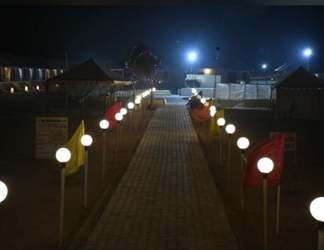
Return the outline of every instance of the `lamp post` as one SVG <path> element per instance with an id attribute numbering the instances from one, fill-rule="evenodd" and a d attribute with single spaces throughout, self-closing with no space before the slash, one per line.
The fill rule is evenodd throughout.
<path id="1" fill-rule="evenodd" d="M 104 186 L 105 172 L 105 160 L 106 156 L 105 155 L 106 151 L 105 146 L 106 148 L 106 130 L 107 130 L 109 126 L 109 122 L 105 119 L 104 119 L 100 121 L 99 125 L 102 131 L 103 138 L 102 140 L 103 144 L 102 153 L 103 157 L 102 158 L 102 186 Z"/>
<path id="2" fill-rule="evenodd" d="M 118 112 L 118 113 L 115 114 L 115 118 L 117 122 L 117 132 L 116 139 L 115 154 L 115 164 L 117 161 L 117 157 L 118 147 L 119 139 L 120 135 L 119 135 L 120 133 L 122 137 L 122 131 L 120 131 L 120 122 L 122 121 L 123 117 L 123 115 L 122 114 Z"/>
<path id="3" fill-rule="evenodd" d="M 70 161 L 71 155 L 70 151 L 66 148 L 63 147 L 63 148 L 58 149 L 56 152 L 56 158 L 59 163 L 60 161 L 61 167 L 61 193 L 60 206 L 59 225 L 58 245 L 60 247 L 62 247 L 63 231 L 64 211 L 65 190 L 65 172 L 66 162 Z"/>
<path id="4" fill-rule="evenodd" d="M 310 207 L 310 212 L 313 217 L 318 221 L 318 250 L 324 250 L 324 197 L 318 197 L 311 202 Z"/>
<path id="5" fill-rule="evenodd" d="M 129 102 L 127 105 L 128 108 L 130 112 L 130 129 L 132 132 L 132 112 L 135 106 L 133 102 Z"/>
<path id="6" fill-rule="evenodd" d="M 219 157 L 220 163 L 220 169 L 222 165 L 222 129 L 225 124 L 225 122 L 226 122 L 224 118 L 220 117 L 222 118 L 218 118 L 217 123 L 218 127 L 219 125 L 220 131 L 219 143 L 220 145 L 219 144 L 220 151 Z"/>
<path id="7" fill-rule="evenodd" d="M 141 100 L 141 99 L 137 97 L 134 102 L 135 102 L 136 107 L 135 112 L 136 110 L 135 117 L 135 131 L 137 132 L 138 127 L 138 123 L 139 117 L 138 118 L 139 114 L 139 108 Z"/>
<path id="8" fill-rule="evenodd" d="M 230 184 L 231 178 L 231 148 L 231 138 L 233 134 L 234 133 L 236 128 L 235 127 L 233 124 L 228 124 L 225 128 L 226 131 L 228 135 L 228 181 Z"/>
<path id="9" fill-rule="evenodd" d="M 85 150 L 85 155 L 84 172 L 84 201 L 83 205 L 85 209 L 87 206 L 87 201 L 88 177 L 88 148 L 92 143 L 93 140 L 91 136 L 86 134 L 81 137 L 81 144 L 84 146 Z"/>
<path id="10" fill-rule="evenodd" d="M 310 49 L 306 49 L 304 52 L 304 56 L 306 56 L 307 62 L 307 69 L 309 72 L 309 59 L 312 54 L 312 50 Z"/>
<path id="11" fill-rule="evenodd" d="M 257 162 L 257 166 L 262 175 L 263 183 L 263 216 L 264 236 L 263 234 L 264 242 L 264 250 L 268 250 L 268 212 L 267 193 L 267 188 L 268 184 L 267 181 L 268 175 L 272 170 L 274 166 L 274 165 L 273 161 L 269 158 L 267 157 L 263 157 Z"/>
<path id="12" fill-rule="evenodd" d="M 192 67 L 193 63 L 196 59 L 196 53 L 192 52 L 191 51 L 188 55 L 188 58 L 191 63 L 190 70 L 190 74 L 192 74 Z"/>
<path id="13" fill-rule="evenodd" d="M 123 116 L 123 120 L 124 118 L 127 114 L 127 109 L 126 108 L 122 108 L 121 107 L 120 112 Z M 120 124 L 124 127 L 124 123 Z M 122 130 L 123 130 L 123 129 L 122 128 Z"/>
<path id="14" fill-rule="evenodd" d="M 247 148 L 248 148 L 250 143 L 248 139 L 245 137 L 240 137 L 237 141 L 237 145 L 240 150 L 241 156 L 240 167 L 241 165 L 241 173 L 242 173 L 244 161 L 245 152 Z M 244 211 L 244 190 L 242 184 L 241 187 L 241 210 Z"/>

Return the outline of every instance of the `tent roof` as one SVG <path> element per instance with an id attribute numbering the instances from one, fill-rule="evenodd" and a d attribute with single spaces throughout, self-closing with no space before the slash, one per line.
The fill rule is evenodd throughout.
<path id="1" fill-rule="evenodd" d="M 91 59 L 90 59 L 56 76 L 49 79 L 48 81 L 68 81 L 66 80 L 75 81 L 100 81 L 121 82 L 130 82 L 129 80 L 123 77 L 117 73 L 93 61 L 95 60 Z"/>
<path id="2" fill-rule="evenodd" d="M 299 67 L 293 71 L 287 76 L 272 86 L 272 89 L 277 88 L 324 88 L 324 80 L 321 80 L 323 79 L 317 77 L 305 69 L 301 66 Z"/>

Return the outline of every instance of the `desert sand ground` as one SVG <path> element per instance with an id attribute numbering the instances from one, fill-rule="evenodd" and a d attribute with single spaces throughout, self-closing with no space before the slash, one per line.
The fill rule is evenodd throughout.
<path id="1" fill-rule="evenodd" d="M 209 122 L 193 123 L 200 138 L 202 147 L 210 163 L 210 167 L 216 186 L 221 190 L 231 224 L 242 250 L 252 250 L 263 249 L 262 189 L 250 188 L 245 191 L 245 211 L 241 211 L 240 192 L 240 152 L 236 145 L 237 139 L 242 136 L 249 137 L 251 145 L 246 151 L 268 139 L 270 132 L 292 132 L 297 134 L 297 152 L 285 152 L 280 201 L 279 236 L 276 231 L 277 187 L 269 187 L 268 193 L 269 213 L 269 249 L 305 250 L 317 248 L 317 233 L 316 222 L 310 214 L 309 205 L 313 199 L 324 195 L 322 144 L 324 137 L 322 121 L 276 120 L 265 110 L 225 109 L 225 118 L 228 123 L 234 123 L 236 130 L 231 139 L 231 182 L 227 182 L 227 163 L 228 137 L 223 133 L 223 165 L 219 166 L 219 141 L 210 140 L 208 130 Z M 0 205 L 0 249 L 9 250 L 46 250 L 57 249 L 60 195 L 60 169 L 57 160 L 35 160 L 35 117 L 45 115 L 44 95 L 40 93 L 29 93 L 29 96 L 4 94 L 0 96 L 0 136 L 1 140 L 0 161 L 0 180 L 8 185 L 9 193 L 7 197 Z M 63 248 L 69 244 L 104 192 L 111 194 L 118 182 L 148 123 L 153 110 L 145 110 L 142 122 L 137 132 L 130 133 L 126 123 L 124 130 L 124 144 L 118 151 L 118 161 L 114 163 L 116 129 L 107 130 L 107 148 L 106 159 L 107 165 L 104 188 L 101 184 L 102 162 L 102 132 L 98 125 L 103 116 L 84 118 L 86 131 L 93 136 L 94 142 L 89 149 L 88 207 L 83 209 L 83 168 L 66 178 L 66 194 Z M 74 117 L 69 120 L 69 134 L 72 135 L 81 121 L 81 117 Z M 61 110 L 51 110 L 50 116 L 65 116 L 65 112 Z"/>

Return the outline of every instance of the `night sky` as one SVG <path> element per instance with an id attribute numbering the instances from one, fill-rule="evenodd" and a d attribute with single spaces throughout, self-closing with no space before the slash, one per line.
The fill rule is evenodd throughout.
<path id="1" fill-rule="evenodd" d="M 188 51 L 195 50 L 198 56 L 195 66 L 200 67 L 215 67 L 216 56 L 215 47 L 220 46 L 219 67 L 234 67 L 241 65 L 257 71 L 261 69 L 262 63 L 267 63 L 270 71 L 284 63 L 294 62 L 296 66 L 302 65 L 306 68 L 306 59 L 303 55 L 303 50 L 308 47 L 314 51 L 309 60 L 310 70 L 314 72 L 324 72 L 324 6 L 298 6 L 290 5 L 286 6 L 238 5 L 176 5 L 172 6 L 156 5 L 117 5 L 43 6 L 32 5 L 20 6 L 0 6 L 1 38 L 1 52 L 5 52 L 36 57 L 44 57 L 65 59 L 65 50 L 70 61 L 81 62 L 92 58 L 97 61 L 101 62 L 113 60 L 122 65 L 132 46 L 138 42 L 145 43 L 155 55 L 161 57 L 164 67 L 188 67 L 189 63 L 187 57 Z"/>

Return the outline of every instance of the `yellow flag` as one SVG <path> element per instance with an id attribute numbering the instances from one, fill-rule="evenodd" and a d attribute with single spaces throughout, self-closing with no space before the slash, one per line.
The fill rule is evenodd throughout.
<path id="1" fill-rule="evenodd" d="M 210 134 L 210 135 L 213 139 L 217 137 L 220 133 L 220 129 L 218 125 L 217 124 L 217 120 L 222 117 L 223 119 L 224 117 L 224 109 L 219 109 L 221 110 L 217 110 L 216 114 L 212 117 L 211 117 L 209 130 Z"/>
<path id="2" fill-rule="evenodd" d="M 69 161 L 66 163 L 66 167 L 65 171 L 66 175 L 68 175 L 78 171 L 79 167 L 84 164 L 85 160 L 85 151 L 84 147 L 81 143 L 81 138 L 85 133 L 84 121 L 82 119 L 81 123 L 77 129 L 74 134 L 65 146 L 65 147 L 69 149 L 71 153 L 71 157 Z"/>

